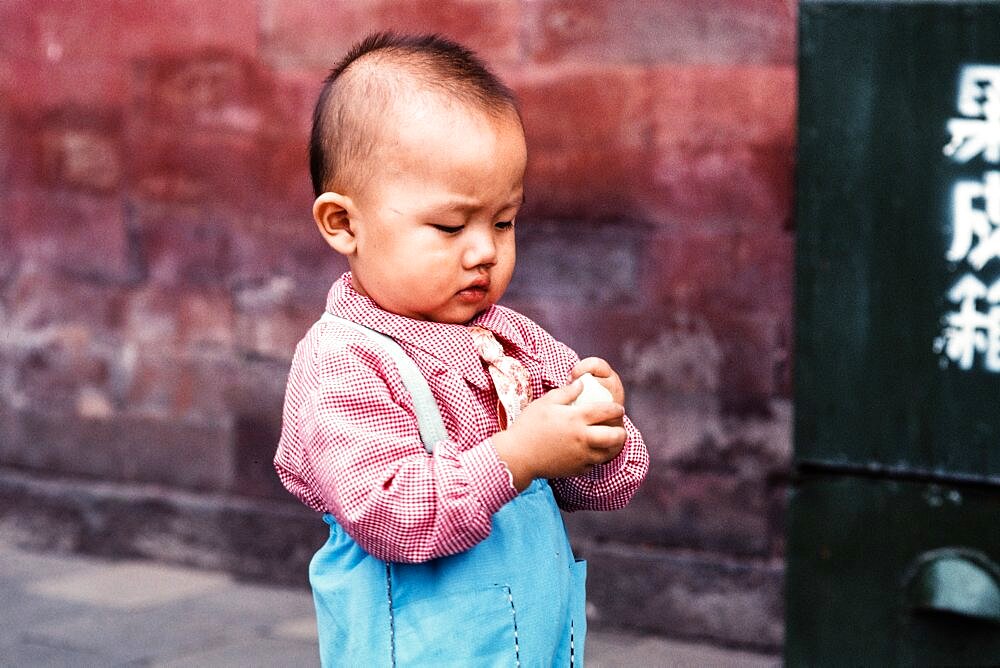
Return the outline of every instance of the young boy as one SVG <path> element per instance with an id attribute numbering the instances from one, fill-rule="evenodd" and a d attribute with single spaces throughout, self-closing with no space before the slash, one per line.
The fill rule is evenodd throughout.
<path id="1" fill-rule="evenodd" d="M 515 261 L 514 222 L 522 202 L 526 147 L 514 95 L 467 50 L 442 38 L 376 34 L 356 45 L 325 81 L 314 115 L 310 155 L 315 193 L 314 218 L 325 241 L 348 260 L 350 269 L 331 287 L 324 316 L 298 344 L 289 378 L 276 466 L 284 485 L 330 524 L 330 538 L 310 564 L 323 665 L 380 665 L 531 666 L 581 665 L 585 630 L 584 563 L 574 561 L 558 509 L 614 510 L 625 506 L 646 474 L 649 459 L 641 436 L 624 414 L 622 382 L 605 360 L 579 357 L 526 317 L 497 304 L 511 278 Z M 584 387 L 583 374 L 591 374 L 610 394 L 611 400 L 574 404 Z"/>

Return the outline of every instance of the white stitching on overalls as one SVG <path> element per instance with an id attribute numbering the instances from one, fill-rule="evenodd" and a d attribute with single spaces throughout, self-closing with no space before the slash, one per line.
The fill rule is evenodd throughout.
<path id="1" fill-rule="evenodd" d="M 396 650 L 395 635 L 394 616 L 391 577 L 391 567 L 388 561 L 385 565 L 386 581 L 386 588 L 388 601 L 389 617 L 390 643 L 390 648 L 391 666 L 395 668 L 396 664 Z"/>
<path id="2" fill-rule="evenodd" d="M 511 591 L 509 587 L 505 587 L 511 609 L 514 635 L 515 666 L 520 667 L 519 646 L 519 642 L 517 622 L 517 618 Z"/>
<path id="3" fill-rule="evenodd" d="M 570 650 L 570 668 L 573 668 L 575 665 L 575 628 L 573 620 L 571 620 Z"/>

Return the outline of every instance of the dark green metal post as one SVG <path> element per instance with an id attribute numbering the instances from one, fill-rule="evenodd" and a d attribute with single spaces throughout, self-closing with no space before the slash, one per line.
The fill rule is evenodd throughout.
<path id="1" fill-rule="evenodd" d="M 981 1 L 805 1 L 800 4 L 799 129 L 797 190 L 795 479 L 791 496 L 787 569 L 786 658 L 788 665 L 1000 665 L 1000 396 L 1000 3 Z"/>

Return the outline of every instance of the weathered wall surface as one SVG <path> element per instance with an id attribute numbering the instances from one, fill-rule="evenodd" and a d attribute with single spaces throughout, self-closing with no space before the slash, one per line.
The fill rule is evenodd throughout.
<path id="1" fill-rule="evenodd" d="M 304 582 L 304 562 L 323 532 L 278 486 L 270 465 L 279 425 L 284 380 L 293 345 L 320 311 L 327 286 L 346 267 L 321 241 L 312 226 L 305 149 L 310 108 L 325 70 L 361 35 L 374 28 L 443 32 L 472 46 L 509 81 L 522 98 L 530 151 L 527 209 L 519 222 L 519 268 L 505 302 L 523 310 L 582 353 L 611 359 L 628 383 L 630 413 L 648 438 L 653 463 L 649 482 L 626 513 L 569 517 L 574 543 L 590 561 L 594 624 L 621 625 L 723 643 L 772 648 L 781 644 L 784 487 L 790 450 L 791 228 L 795 80 L 794 3 L 784 0 L 351 0 L 88 1 L 8 0 L 0 3 L 0 499 L 0 527 L 34 543 L 224 565 L 244 573 Z"/>

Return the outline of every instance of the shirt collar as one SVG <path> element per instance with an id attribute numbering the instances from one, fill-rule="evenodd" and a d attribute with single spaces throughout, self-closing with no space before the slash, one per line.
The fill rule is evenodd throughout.
<path id="1" fill-rule="evenodd" d="M 368 297 L 360 294 L 353 288 L 350 272 L 345 272 L 334 284 L 328 295 L 326 309 L 332 313 L 387 335 L 399 342 L 419 349 L 441 362 L 445 367 L 457 371 L 472 384 L 481 389 L 489 389 L 491 383 L 466 326 L 411 319 L 385 311 Z M 506 309 L 492 305 L 468 324 L 481 326 L 491 331 L 508 346 L 533 359 L 533 355 L 525 349 L 525 337 L 507 315 Z"/>

